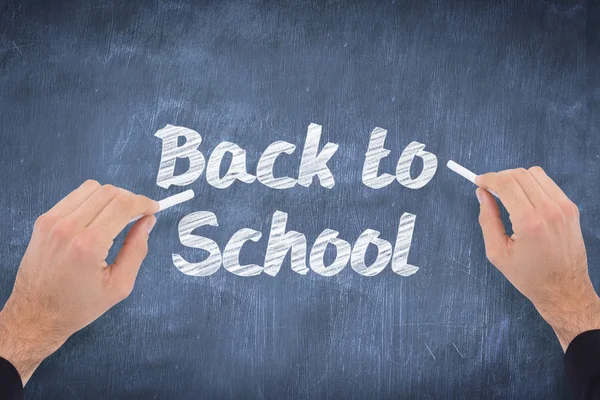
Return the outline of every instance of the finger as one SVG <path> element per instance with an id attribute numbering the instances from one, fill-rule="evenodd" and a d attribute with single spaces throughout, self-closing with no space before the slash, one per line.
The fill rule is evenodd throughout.
<path id="1" fill-rule="evenodd" d="M 476 192 L 478 198 L 480 202 L 480 208 L 479 223 L 483 234 L 486 252 L 486 255 L 492 264 L 501 270 L 502 262 L 508 251 L 508 242 L 510 239 L 507 235 L 503 224 L 500 217 L 500 211 L 496 202 L 490 193 L 485 190 L 478 188 Z"/>
<path id="2" fill-rule="evenodd" d="M 89 225 L 112 200 L 125 190 L 108 184 L 109 185 L 104 185 L 97 190 L 64 219 L 69 221 L 76 231 L 79 232 Z"/>
<path id="3" fill-rule="evenodd" d="M 136 222 L 127 235 L 124 242 L 123 246 L 117 255 L 114 262 L 110 267 L 111 273 L 110 278 L 111 282 L 111 286 L 116 291 L 115 295 L 121 300 L 128 296 L 132 290 L 140 267 L 148 252 L 148 235 L 157 219 L 153 216 L 147 216 Z"/>
<path id="4" fill-rule="evenodd" d="M 513 175 L 518 182 L 532 204 L 537 210 L 544 210 L 553 202 L 529 171 L 523 168 L 519 168 L 513 171 Z"/>
<path id="5" fill-rule="evenodd" d="M 529 169 L 529 171 L 533 177 L 552 200 L 559 205 L 571 201 L 566 195 L 560 188 L 545 172 L 542 168 L 538 166 L 534 166 Z"/>
<path id="6" fill-rule="evenodd" d="M 94 219 L 88 226 L 91 229 L 102 230 L 109 237 L 113 239 L 127 226 L 132 218 L 139 215 L 148 215 L 153 214 L 158 211 L 159 207 L 158 202 L 141 195 L 137 195 L 127 191 L 122 191 L 110 201 Z"/>
<path id="7" fill-rule="evenodd" d="M 530 201 L 517 180 L 515 179 L 511 170 L 505 170 L 503 171 L 489 173 L 477 176 L 475 180 L 478 186 L 485 189 L 490 189 L 495 192 L 509 213 L 518 216 L 534 208 Z"/>
<path id="8" fill-rule="evenodd" d="M 101 186 L 96 180 L 88 180 L 61 200 L 46 213 L 54 218 L 61 218 L 66 216 L 78 207 L 97 191 Z"/>

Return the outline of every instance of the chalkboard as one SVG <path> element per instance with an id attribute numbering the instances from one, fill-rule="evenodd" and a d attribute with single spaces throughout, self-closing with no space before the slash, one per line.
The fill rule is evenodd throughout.
<path id="1" fill-rule="evenodd" d="M 600 208 L 598 183 L 600 179 L 600 94 L 597 4 L 584 1 L 366 1 L 146 1 L 118 0 L 5 2 L 0 11 L 0 252 L 1 256 L 0 301 L 7 300 L 35 218 L 89 177 L 159 199 L 193 188 L 196 198 L 160 214 L 150 240 L 150 250 L 131 296 L 71 339 L 40 366 L 25 389 L 27 399 L 439 399 L 559 399 L 568 397 L 561 349 L 550 327 L 485 258 L 474 186 L 445 167 L 450 158 L 478 173 L 540 164 L 580 207 L 592 279 L 600 284 Z M 320 126 L 319 152 L 328 142 L 339 146 L 327 163 L 335 184 L 328 189 L 320 178 L 282 190 L 238 180 L 222 190 L 208 183 L 206 172 L 188 185 L 161 187 L 157 183 L 163 140 L 154 135 L 169 125 L 196 132 L 202 139 L 198 148 L 207 162 L 213 150 L 226 141 L 245 149 L 247 172 L 255 176 L 260 157 L 270 144 L 282 140 L 295 146 L 295 152 L 277 157 L 274 174 L 297 179 L 308 127 Z M 274 213 L 287 214 L 287 229 L 306 235 L 306 273 L 293 270 L 289 252 L 276 275 L 239 276 L 222 266 L 209 276 L 192 276 L 175 267 L 173 253 L 192 263 L 205 260 L 208 252 L 182 245 L 178 231 L 182 219 L 195 212 L 211 212 L 219 226 L 201 226 L 193 233 L 214 241 L 222 251 L 236 231 L 247 227 L 263 234 L 257 242 L 248 241 L 241 250 L 240 263 L 263 266 Z M 371 228 L 394 247 L 402 215 L 415 215 L 408 264 L 419 268 L 407 277 L 394 271 L 390 263 L 371 277 L 360 273 L 348 263 L 335 275 L 325 276 L 310 269 L 309 254 L 321 232 L 330 228 L 353 247 L 361 234 Z M 414 141 L 438 159 L 435 174 L 422 188 L 410 188 L 395 179 L 377 190 L 364 184 L 362 172 L 372 133 L 377 127 L 387 132 L 379 173 L 394 176 L 400 155 Z M 410 177 L 418 176 L 427 163 L 417 156 L 410 165 Z M 182 175 L 192 162 L 180 158 L 173 173 Z M 367 266 L 378 254 L 371 245 L 365 255 Z M 327 264 L 336 257 L 329 245 L 324 256 Z M 217 173 L 226 174 L 230 153 Z"/>

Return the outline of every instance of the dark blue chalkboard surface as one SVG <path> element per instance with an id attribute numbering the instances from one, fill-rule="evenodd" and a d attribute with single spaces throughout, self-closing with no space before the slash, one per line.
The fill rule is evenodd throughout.
<path id="1" fill-rule="evenodd" d="M 444 167 L 451 158 L 478 173 L 522 166 L 541 165 L 580 207 L 592 279 L 600 284 L 600 111 L 597 3 L 582 1 L 427 1 L 204 1 L 2 1 L 0 12 L 0 302 L 7 300 L 35 219 L 88 177 L 158 199 L 192 188 L 196 199 L 159 214 L 150 242 L 150 250 L 131 296 L 74 337 L 40 366 L 26 388 L 27 399 L 568 399 L 561 348 L 550 327 L 486 259 L 477 218 L 479 209 L 473 185 Z M 305 234 L 309 251 L 322 230 L 332 229 L 352 245 L 367 228 L 381 232 L 380 237 L 394 244 L 400 218 L 405 212 L 417 216 L 407 262 L 420 268 L 412 276 L 400 276 L 388 266 L 374 276 L 363 276 L 348 265 L 334 276 L 294 272 L 288 255 L 277 275 L 238 276 L 223 268 L 206 277 L 186 275 L 173 265 L 174 252 L 191 261 L 201 261 L 207 253 L 181 244 L 177 227 L 183 217 L 199 210 L 215 213 L 219 226 L 201 226 L 196 233 L 215 241 L 222 250 L 237 230 L 248 227 L 262 233 L 260 241 L 243 246 L 241 262 L 262 264 L 274 212 L 288 213 L 287 228 Z M 296 151 L 277 160 L 276 174 L 296 177 L 309 124 L 322 125 L 321 147 L 328 142 L 340 145 L 328 163 L 336 184 L 329 189 L 318 183 L 281 190 L 239 181 L 222 190 L 208 184 L 205 173 L 189 185 L 165 189 L 157 185 L 162 140 L 153 135 L 168 124 L 190 128 L 203 136 L 199 149 L 207 159 L 218 143 L 229 141 L 246 150 L 248 172 L 254 174 L 263 149 L 279 139 L 296 145 Z M 370 135 L 377 126 L 388 131 L 385 146 L 391 153 L 381 162 L 380 173 L 393 173 L 402 151 L 415 140 L 438 158 L 437 174 L 422 189 L 409 189 L 396 181 L 377 190 L 362 184 L 361 175 Z M 178 174 L 187 169 L 184 159 L 176 167 Z M 411 172 L 418 175 L 420 166 L 416 160 Z M 370 247 L 368 261 L 376 256 Z"/>

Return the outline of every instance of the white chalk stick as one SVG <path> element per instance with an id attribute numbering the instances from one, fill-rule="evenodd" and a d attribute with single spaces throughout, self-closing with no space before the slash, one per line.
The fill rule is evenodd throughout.
<path id="1" fill-rule="evenodd" d="M 474 184 L 476 184 L 475 179 L 477 175 L 464 167 L 451 160 L 447 162 L 447 167 L 461 176 L 468 180 Z M 497 197 L 499 196 L 494 192 L 488 189 L 487 189 L 491 194 Z"/>
<path id="2" fill-rule="evenodd" d="M 159 205 L 159 212 L 179 204 L 192 199 L 195 195 L 193 190 L 190 189 L 183 192 L 166 198 L 162 200 L 158 201 Z M 132 219 L 130 223 L 138 220 L 144 216 L 140 215 Z"/>

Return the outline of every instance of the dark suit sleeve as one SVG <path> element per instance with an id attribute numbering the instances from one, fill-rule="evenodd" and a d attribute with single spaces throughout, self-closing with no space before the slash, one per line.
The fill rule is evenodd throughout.
<path id="1" fill-rule="evenodd" d="M 574 338 L 568 347 L 565 356 L 565 371 L 575 400 L 600 400 L 600 330 L 592 330 L 580 334 Z"/>
<path id="2" fill-rule="evenodd" d="M 5 359 L 0 357 L 0 400 L 23 400 L 24 394 L 21 377 L 16 369 L 10 362 Z"/>

